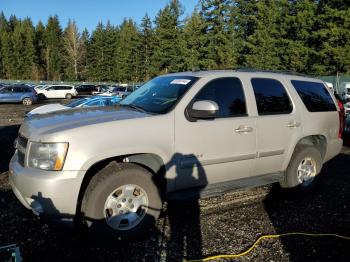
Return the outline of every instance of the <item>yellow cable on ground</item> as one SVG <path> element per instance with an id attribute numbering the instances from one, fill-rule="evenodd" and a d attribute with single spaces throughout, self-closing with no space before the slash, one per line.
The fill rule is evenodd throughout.
<path id="1" fill-rule="evenodd" d="M 294 232 L 292 233 L 277 234 L 265 235 L 261 236 L 255 241 L 251 247 L 250 247 L 245 251 L 241 253 L 237 254 L 218 255 L 205 258 L 204 259 L 192 260 L 186 261 L 189 262 L 201 262 L 219 259 L 234 258 L 238 258 L 248 254 L 249 253 L 256 247 L 261 240 L 266 239 L 270 239 L 282 237 L 287 236 L 295 236 L 299 235 L 301 236 L 322 237 L 333 237 L 340 238 L 346 240 L 350 240 L 350 237 L 337 234 L 329 233 L 322 233 L 318 234 L 314 233 L 308 233 Z"/>

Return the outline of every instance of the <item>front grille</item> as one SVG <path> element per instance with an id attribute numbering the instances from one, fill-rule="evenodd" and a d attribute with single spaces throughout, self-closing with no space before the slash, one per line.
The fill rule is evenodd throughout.
<path id="1" fill-rule="evenodd" d="M 20 165 L 24 166 L 25 156 L 25 154 L 20 151 L 18 151 L 18 161 Z"/>
<path id="2" fill-rule="evenodd" d="M 20 134 L 19 133 L 18 139 L 17 141 L 19 145 L 25 149 L 26 149 L 28 141 L 28 139 L 24 137 Z"/>
<path id="3" fill-rule="evenodd" d="M 25 155 L 28 142 L 28 139 L 23 136 L 20 133 L 17 139 L 17 145 L 18 157 L 18 161 L 20 165 L 24 166 L 25 164 Z"/>

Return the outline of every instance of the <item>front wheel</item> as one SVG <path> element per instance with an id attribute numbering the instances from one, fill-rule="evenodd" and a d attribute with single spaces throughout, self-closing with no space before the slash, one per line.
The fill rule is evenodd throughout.
<path id="1" fill-rule="evenodd" d="M 162 204 L 160 194 L 152 178 L 152 174 L 147 170 L 135 164 L 125 163 L 120 164 L 115 162 L 112 162 L 96 174 L 89 183 L 83 198 L 81 210 L 83 222 L 91 232 L 95 235 L 103 237 L 110 237 L 118 239 L 133 239 L 142 238 L 155 224 L 161 210 Z"/>
<path id="2" fill-rule="evenodd" d="M 22 101 L 23 104 L 27 106 L 33 105 L 32 104 L 33 102 L 31 98 L 27 97 L 28 98 L 24 98 Z"/>
<path id="3" fill-rule="evenodd" d="M 66 94 L 65 98 L 67 99 L 71 99 L 72 98 L 72 94 L 68 93 L 69 94 Z"/>

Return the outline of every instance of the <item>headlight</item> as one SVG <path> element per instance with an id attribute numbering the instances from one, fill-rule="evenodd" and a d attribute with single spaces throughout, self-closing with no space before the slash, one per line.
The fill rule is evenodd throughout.
<path id="1" fill-rule="evenodd" d="M 68 148 L 68 143 L 46 143 L 30 142 L 30 145 L 28 157 L 28 166 L 45 170 L 51 170 L 58 171 L 62 170 L 67 152 Z"/>

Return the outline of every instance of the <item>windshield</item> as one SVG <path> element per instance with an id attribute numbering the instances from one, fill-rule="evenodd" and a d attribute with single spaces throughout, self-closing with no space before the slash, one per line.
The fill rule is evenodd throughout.
<path id="1" fill-rule="evenodd" d="M 198 77 L 188 76 L 162 76 L 153 79 L 145 84 L 135 91 L 128 96 L 119 103 L 122 105 L 129 105 L 136 106 L 142 109 L 147 112 L 154 113 L 163 114 L 169 112 L 173 107 L 182 97 L 191 86 L 197 81 Z"/>
<path id="2" fill-rule="evenodd" d="M 67 104 L 66 106 L 68 107 L 72 107 L 72 108 L 80 105 L 87 101 L 87 98 L 81 98 L 83 99 L 79 99 Z"/>
<path id="3" fill-rule="evenodd" d="M 116 87 L 115 86 L 114 91 L 124 92 L 125 91 L 125 87 Z"/>

